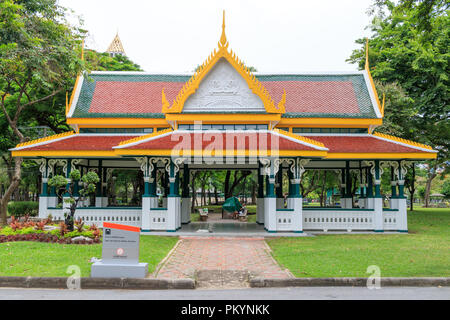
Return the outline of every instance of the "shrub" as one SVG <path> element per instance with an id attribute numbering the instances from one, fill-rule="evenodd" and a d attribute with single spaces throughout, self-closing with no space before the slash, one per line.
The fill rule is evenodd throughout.
<path id="1" fill-rule="evenodd" d="M 19 217 L 28 215 L 29 216 L 37 216 L 38 214 L 39 208 L 39 204 L 38 202 L 28 201 L 16 201 L 12 202 L 8 202 L 8 211 L 11 216 Z"/>

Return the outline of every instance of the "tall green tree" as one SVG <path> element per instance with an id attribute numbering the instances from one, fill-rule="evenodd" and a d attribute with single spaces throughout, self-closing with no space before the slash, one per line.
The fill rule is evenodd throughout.
<path id="1" fill-rule="evenodd" d="M 450 24 L 448 2 L 442 1 L 401 1 L 397 4 L 391 1 L 376 0 L 372 25 L 368 26 L 373 33 L 369 41 L 369 58 L 372 75 L 377 82 L 381 92 L 385 91 L 387 98 L 386 109 L 387 121 L 376 130 L 387 132 L 392 132 L 404 138 L 413 140 L 430 145 L 439 152 L 437 160 L 426 162 L 428 173 L 425 191 L 425 203 L 428 204 L 432 181 L 437 176 L 439 171 L 447 172 L 449 168 L 450 122 L 449 70 Z M 363 45 L 362 49 L 354 51 L 348 61 L 357 64 L 363 69 L 365 61 L 365 39 L 359 39 L 355 42 Z M 390 90 L 393 86 L 397 86 L 399 90 Z"/>
<path id="2" fill-rule="evenodd" d="M 57 0 L 0 0 L 0 107 L 8 125 L 8 130 L 12 131 L 16 142 L 23 142 L 27 139 L 18 127 L 26 120 L 23 116 L 26 110 L 33 106 L 48 100 L 69 89 L 71 80 L 83 69 L 84 65 L 80 58 L 80 45 L 84 31 L 69 24 L 65 19 L 65 9 L 57 4 Z M 7 205 L 11 195 L 20 183 L 22 158 L 14 158 L 14 174 L 8 188 L 0 200 L 0 224 L 5 224 Z"/>

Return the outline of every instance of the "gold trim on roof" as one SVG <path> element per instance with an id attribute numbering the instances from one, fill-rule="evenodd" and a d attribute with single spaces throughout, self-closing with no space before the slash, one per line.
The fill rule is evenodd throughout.
<path id="1" fill-rule="evenodd" d="M 173 132 L 173 129 L 171 128 L 163 130 L 159 131 L 158 131 L 145 135 L 137 137 L 127 140 L 120 142 L 118 146 L 121 146 L 137 142 L 145 140 L 149 138 L 150 138 L 162 135 L 166 133 Z"/>
<path id="2" fill-rule="evenodd" d="M 274 128 L 273 131 L 279 133 L 282 137 L 283 135 L 289 137 L 290 137 L 303 142 L 313 145 L 317 147 L 326 148 L 326 147 L 322 142 L 318 141 L 302 136 L 286 131 Z"/>
<path id="3" fill-rule="evenodd" d="M 434 151 L 431 146 L 426 145 L 416 142 L 393 136 L 381 133 L 373 133 L 373 135 L 382 138 L 395 141 L 406 144 L 416 147 L 418 147 Z"/>
<path id="4" fill-rule="evenodd" d="M 33 140 L 18 144 L 15 148 L 15 149 L 18 148 L 25 147 L 44 142 L 55 140 L 59 138 L 64 138 L 62 137 L 70 136 L 75 134 L 76 133 L 72 131 L 68 131 L 70 132 L 67 132 L 50 136 L 34 140 Z"/>
<path id="5" fill-rule="evenodd" d="M 244 78 L 252 92 L 260 97 L 263 103 L 267 113 L 281 114 L 285 113 L 286 93 L 284 92 L 282 99 L 277 105 L 275 103 L 267 90 L 262 84 L 237 56 L 232 50 L 228 50 L 229 43 L 228 43 L 225 32 L 225 13 L 224 11 L 221 37 L 218 43 L 218 50 L 215 49 L 205 61 L 197 70 L 193 76 L 187 81 L 174 100 L 172 106 L 164 100 L 166 95 L 162 93 L 163 100 L 162 113 L 181 113 L 188 97 L 195 93 L 204 77 L 208 74 L 217 62 L 222 58 L 226 59 L 240 75 Z"/>

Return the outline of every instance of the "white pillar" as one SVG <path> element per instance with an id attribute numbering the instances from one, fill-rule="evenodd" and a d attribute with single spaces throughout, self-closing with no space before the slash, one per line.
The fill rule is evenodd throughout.
<path id="1" fill-rule="evenodd" d="M 105 203 L 107 203 L 108 199 L 109 198 L 105 197 L 96 196 L 95 201 L 95 207 L 100 208 L 106 207 Z"/>
<path id="2" fill-rule="evenodd" d="M 168 197 L 167 200 L 167 231 L 171 232 L 175 232 L 180 226 L 180 221 L 179 214 L 180 216 L 181 206 L 180 197 Z"/>
<path id="3" fill-rule="evenodd" d="M 258 198 L 256 199 L 257 209 L 257 213 L 256 222 L 260 224 L 263 224 L 264 222 L 264 198 Z"/>
<path id="4" fill-rule="evenodd" d="M 276 198 L 274 197 L 265 197 L 264 200 L 264 223 L 266 231 L 271 232 L 276 232 L 277 227 L 276 222 Z"/>
<path id="5" fill-rule="evenodd" d="M 377 232 L 382 232 L 384 231 L 383 214 L 383 199 L 380 197 L 376 198 L 373 198 L 374 208 L 374 231 Z"/>
<path id="6" fill-rule="evenodd" d="M 39 196 L 39 218 L 43 219 L 46 218 L 47 218 L 48 214 L 47 212 L 48 206 L 49 197 L 40 195 L 42 196 Z"/>
<path id="7" fill-rule="evenodd" d="M 184 224 L 190 223 L 190 218 L 191 202 L 191 198 L 189 197 L 187 198 L 182 198 L 181 201 L 181 223 Z"/>
<path id="8" fill-rule="evenodd" d="M 398 207 L 397 224 L 399 233 L 400 232 L 408 232 L 407 213 L 407 199 L 405 198 L 399 198 L 398 200 L 397 198 Z"/>
<path id="9" fill-rule="evenodd" d="M 142 211 L 141 226 L 141 230 L 144 231 L 150 231 L 150 225 L 151 221 L 150 214 L 151 202 L 151 198 L 149 197 L 143 197 L 142 200 Z"/>
<path id="10" fill-rule="evenodd" d="M 294 197 L 296 198 L 288 198 L 287 201 L 287 208 L 290 209 L 294 209 L 294 211 L 292 225 L 293 228 L 292 231 L 298 233 L 302 233 L 303 231 L 303 222 L 302 207 L 303 203 L 302 198 L 298 197 Z"/>

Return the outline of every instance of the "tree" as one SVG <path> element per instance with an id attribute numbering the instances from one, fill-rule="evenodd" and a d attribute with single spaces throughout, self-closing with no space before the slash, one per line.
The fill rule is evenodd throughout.
<path id="1" fill-rule="evenodd" d="M 450 180 L 446 180 L 442 186 L 442 188 L 441 193 L 444 194 L 444 195 L 446 199 L 450 198 Z"/>
<path id="2" fill-rule="evenodd" d="M 24 121 L 24 112 L 33 106 L 49 100 L 69 89 L 70 81 L 85 67 L 80 57 L 80 45 L 84 31 L 68 24 L 64 17 L 65 9 L 58 5 L 56 0 L 35 0 L 25 1 L 1 0 L 0 6 L 0 106 L 7 123 L 15 138 L 13 142 L 23 142 L 27 139 L 19 129 L 19 125 Z M 0 224 L 5 224 L 7 205 L 11 195 L 20 183 L 22 158 L 18 157 L 14 159 L 14 174 L 8 188 L 0 200 Z"/>
<path id="3" fill-rule="evenodd" d="M 369 58 L 372 75 L 379 85 L 380 91 L 396 85 L 401 91 L 385 90 L 387 99 L 386 108 L 387 120 L 384 125 L 377 130 L 397 133 L 400 137 L 413 140 L 430 145 L 439 152 L 437 159 L 425 162 L 428 172 L 425 193 L 425 203 L 428 204 L 432 181 L 441 172 L 448 172 L 450 136 L 450 123 L 449 118 L 450 112 L 448 86 L 449 88 L 449 53 L 450 39 L 448 9 L 448 3 L 443 1 L 402 1 L 397 5 L 390 1 L 376 0 L 375 7 L 379 10 L 374 15 L 370 29 L 374 33 L 369 42 Z M 347 61 L 358 64 L 362 70 L 365 63 L 365 46 L 360 50 L 355 50 Z M 365 44 L 365 39 L 358 39 L 356 43 Z M 425 23 L 429 25 L 421 30 L 421 23 Z"/>
<path id="4" fill-rule="evenodd" d="M 60 175 L 56 175 L 48 181 L 49 186 L 54 187 L 58 189 L 65 189 L 66 192 L 65 196 L 69 196 L 62 200 L 66 203 L 70 204 L 70 211 L 65 213 L 65 223 L 69 231 L 74 231 L 74 218 L 75 214 L 79 201 L 84 201 L 89 195 L 94 194 L 96 189 L 96 185 L 100 180 L 97 173 L 91 171 L 82 176 L 79 170 L 74 170 L 70 172 L 70 182 L 64 177 Z M 81 179 L 82 184 L 83 188 L 77 191 L 75 189 Z M 62 198 L 61 193 L 57 194 Z M 70 187 L 66 189 L 67 184 Z"/>

